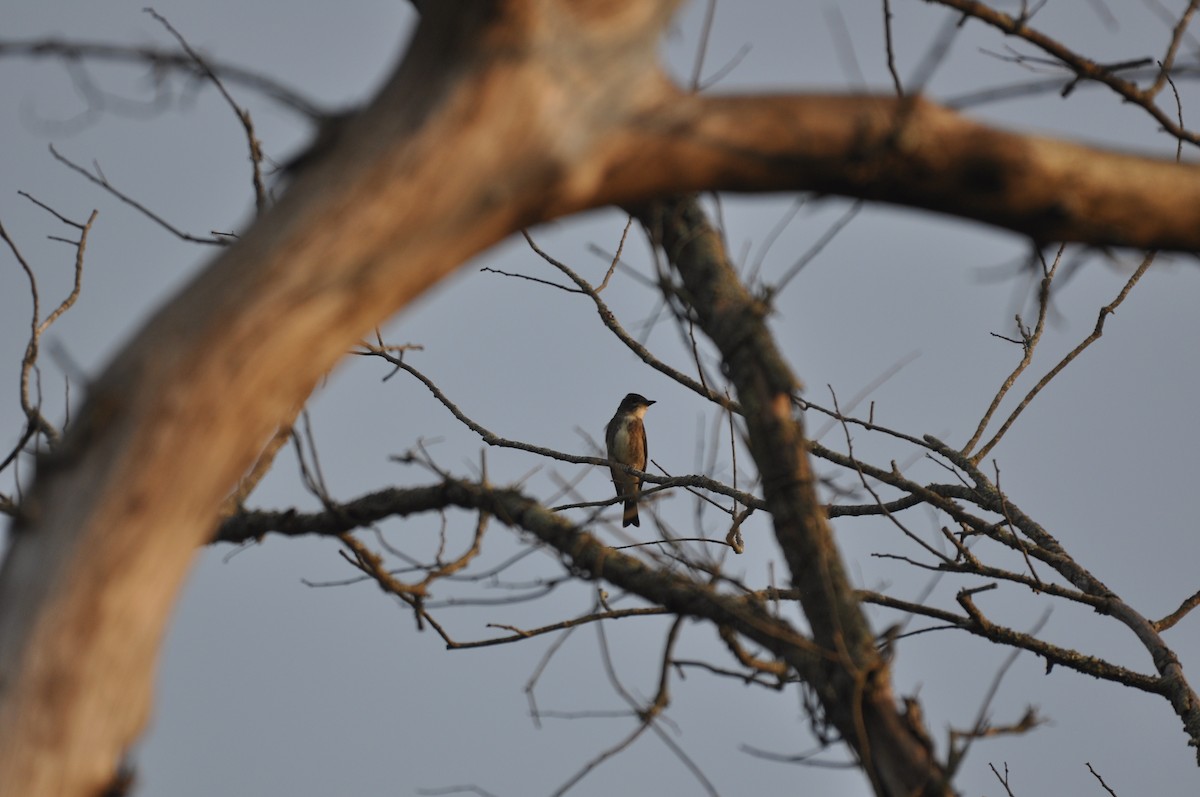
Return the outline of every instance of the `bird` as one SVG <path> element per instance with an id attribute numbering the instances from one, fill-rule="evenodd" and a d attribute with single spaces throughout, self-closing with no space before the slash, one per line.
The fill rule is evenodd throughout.
<path id="1" fill-rule="evenodd" d="M 656 402 L 635 393 L 629 393 L 622 399 L 616 413 L 607 425 L 605 435 L 608 457 L 612 463 L 617 463 L 644 471 L 648 460 L 646 436 L 643 420 L 647 409 Z M 637 504 L 642 480 L 615 464 L 610 464 L 610 471 L 618 498 L 624 498 L 622 526 L 640 526 Z"/>

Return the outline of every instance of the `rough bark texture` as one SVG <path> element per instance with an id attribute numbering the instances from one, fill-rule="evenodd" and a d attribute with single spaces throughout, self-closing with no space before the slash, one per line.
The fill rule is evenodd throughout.
<path id="1" fill-rule="evenodd" d="M 283 201 L 155 317 L 91 387 L 86 407 L 55 458 L 42 462 L 0 579 L 0 795 L 97 795 L 146 720 L 157 652 L 172 604 L 196 550 L 212 532 L 217 507 L 287 412 L 363 333 L 483 248 L 542 216 L 542 207 L 569 161 L 587 158 L 586 148 L 605 107 L 620 109 L 638 95 L 609 84 L 587 93 L 588 57 L 654 76 L 656 32 L 670 4 L 538 3 L 443 3 L 429 9 L 403 64 L 369 109 L 350 122 L 334 148 L 299 174 Z M 565 30 L 576 30 L 577 51 L 561 49 Z"/>
<path id="2" fill-rule="evenodd" d="M 828 718 L 856 752 L 878 795 L 952 795 L 929 746 L 906 722 L 891 691 L 890 678 L 860 604 L 850 584 L 817 493 L 802 422 L 793 400 L 799 385 L 765 325 L 766 307 L 748 293 L 728 260 L 723 244 L 692 196 L 653 204 L 637 213 L 675 265 L 686 292 L 685 301 L 695 311 L 699 325 L 720 349 L 723 368 L 734 385 L 773 527 L 822 661 L 820 676 L 810 681 Z"/>
<path id="3" fill-rule="evenodd" d="M 676 0 L 512 0 L 430 2 L 403 63 L 368 109 L 348 121 L 334 144 L 303 167 L 284 199 L 149 322 L 90 389 L 86 405 L 54 458 L 42 461 L 0 575 L 0 795 L 97 795 L 146 720 L 158 647 L 170 610 L 195 551 L 212 533 L 219 506 L 275 428 L 358 337 L 479 251 L 527 224 L 585 208 L 702 188 L 826 190 L 957 213 L 1042 237 L 1200 250 L 1200 181 L 1195 168 L 990 131 L 932 106 L 861 97 L 698 99 L 679 94 L 656 67 L 656 42 Z M 808 539 L 800 529 L 820 527 L 796 421 L 785 398 L 791 382 L 773 362 L 747 372 L 736 347 L 728 353 L 748 412 L 777 527 L 798 585 L 813 578 L 844 580 L 826 531 Z M 860 679 L 849 721 L 865 720 L 853 743 L 897 783 L 912 784 L 913 773 L 888 757 L 913 755 L 912 767 L 924 767 L 920 748 L 888 750 L 887 682 L 873 662 L 868 632 L 850 608 L 814 595 L 810 609 L 829 623 L 820 642 L 834 657 L 832 673 Z M 711 334 L 725 347 L 726 333 L 718 305 Z M 777 430 L 786 444 L 768 452 L 763 441 Z M 881 793 L 896 793 L 888 775 L 875 783 Z"/>
<path id="4" fill-rule="evenodd" d="M 812 96 L 685 97 L 635 128 L 641 154 L 613 174 L 607 188 L 623 203 L 622 193 L 662 195 L 666 191 L 721 189 L 754 191 L 806 189 L 933 210 L 1017 231 L 1039 242 L 1078 241 L 1104 245 L 1200 251 L 1200 166 L 1109 151 L 1042 137 L 1021 135 L 988 127 L 918 97 Z"/>

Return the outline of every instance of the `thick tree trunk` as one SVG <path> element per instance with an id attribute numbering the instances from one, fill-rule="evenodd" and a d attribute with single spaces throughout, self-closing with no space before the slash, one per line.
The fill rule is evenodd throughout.
<path id="1" fill-rule="evenodd" d="M 90 389 L 86 405 L 59 452 L 39 464 L 36 486 L 25 503 L 0 580 L 0 794 L 27 797 L 98 794 L 147 718 L 156 656 L 169 613 L 194 554 L 213 532 L 217 508 L 279 423 L 360 336 L 476 253 L 539 217 L 569 161 L 584 158 L 601 108 L 630 98 L 588 94 L 591 63 L 564 64 L 556 39 L 587 9 L 596 8 L 589 42 L 597 59 L 617 49 L 616 64 L 654 77 L 654 46 L 667 3 L 606 11 L 603 3 L 445 3 L 427 13 L 403 64 L 369 109 L 348 123 L 336 147 L 301 172 L 283 200 L 150 321 Z M 581 133 L 559 137 L 558 125 Z"/>

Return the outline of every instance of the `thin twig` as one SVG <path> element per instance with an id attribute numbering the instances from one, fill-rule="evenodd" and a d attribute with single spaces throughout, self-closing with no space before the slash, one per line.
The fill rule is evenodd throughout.
<path id="1" fill-rule="evenodd" d="M 135 209 L 154 222 L 182 240 L 195 243 L 220 246 L 227 246 L 231 242 L 218 237 L 201 237 L 187 233 L 173 225 L 138 201 L 125 194 L 112 185 L 98 169 L 96 174 L 80 166 L 59 153 L 51 143 L 49 150 L 53 157 L 94 184 L 99 186 L 126 204 Z"/>
<path id="2" fill-rule="evenodd" d="M 882 0 L 883 10 L 885 45 L 887 64 L 897 96 L 904 97 L 903 85 L 896 68 L 894 49 L 893 45 L 892 24 L 893 15 L 890 4 L 890 0 Z"/>
<path id="3" fill-rule="evenodd" d="M 155 74 L 160 74 L 166 70 L 175 70 L 195 76 L 197 64 L 189 54 L 153 48 L 48 38 L 24 40 L 0 40 L 0 57 L 57 58 L 72 62 L 83 60 L 107 61 L 145 65 Z M 311 119 L 319 119 L 329 115 L 327 111 L 292 89 L 260 73 L 229 64 L 214 62 L 210 58 L 207 62 L 208 68 L 226 80 L 240 84 L 269 98 L 286 108 Z"/>
<path id="4" fill-rule="evenodd" d="M 1057 375 L 1103 335 L 1104 328 L 1107 317 L 1115 312 L 1155 260 L 1156 252 L 1152 252 L 1146 254 L 1138 267 L 1111 302 L 1100 309 L 1093 331 L 1044 375 L 1025 396 L 1015 409 L 1010 413 L 996 433 L 980 450 L 970 457 L 971 461 L 976 464 L 983 460 L 999 442 L 1017 419 L 1035 398 Z"/>
<path id="5" fill-rule="evenodd" d="M 1113 797 L 1117 797 L 1116 793 L 1095 770 L 1089 762 L 1085 762 L 1089 771 L 1106 791 Z"/>
<path id="6" fill-rule="evenodd" d="M 1016 367 L 1011 371 L 993 397 L 992 401 L 980 420 L 974 433 L 962 450 L 965 455 L 970 455 L 971 450 L 980 440 L 1003 399 L 1020 376 L 1031 362 L 1036 348 L 1041 339 L 1050 302 L 1050 290 L 1065 250 L 1065 244 L 1060 246 L 1052 264 L 1047 268 L 1043 258 L 1043 277 L 1040 283 L 1038 299 L 1038 316 L 1032 333 L 1025 327 L 1019 315 L 1016 318 L 1017 329 L 1021 336 L 1023 355 Z"/>
<path id="7" fill-rule="evenodd" d="M 183 49 L 194 61 L 202 73 L 213 83 L 239 120 L 247 140 L 252 168 L 252 180 L 257 210 L 261 215 L 267 208 L 267 195 L 262 176 L 261 166 L 263 159 L 261 143 L 256 137 L 252 120 L 249 111 L 239 106 L 234 100 L 215 71 L 199 53 L 195 51 L 179 31 L 164 17 L 152 8 L 147 7 L 143 10 L 161 24 L 176 40 Z"/>
<path id="8" fill-rule="evenodd" d="M 1197 591 L 1182 602 L 1180 606 L 1173 612 L 1165 617 L 1153 623 L 1155 630 L 1160 632 L 1170 628 L 1175 625 L 1200 604 L 1200 591 Z"/>
<path id="9" fill-rule="evenodd" d="M 629 335 L 617 321 L 615 315 L 599 295 L 597 290 L 566 264 L 554 258 L 539 247 L 526 232 L 526 240 L 535 253 L 545 261 L 561 271 L 593 300 L 602 322 L 632 351 L 642 360 L 674 381 L 722 407 L 731 408 L 740 414 L 741 410 L 739 406 L 714 390 L 658 360 L 648 349 Z M 615 264 L 620 252 L 613 260 Z"/>

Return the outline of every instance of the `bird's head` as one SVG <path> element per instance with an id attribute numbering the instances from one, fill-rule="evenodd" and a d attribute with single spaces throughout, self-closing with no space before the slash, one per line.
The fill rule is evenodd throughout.
<path id="1" fill-rule="evenodd" d="M 619 407 L 618 412 L 622 414 L 633 413 L 639 417 L 643 417 L 647 408 L 657 402 L 648 399 L 641 395 L 636 393 L 630 393 L 624 397 Z"/>

